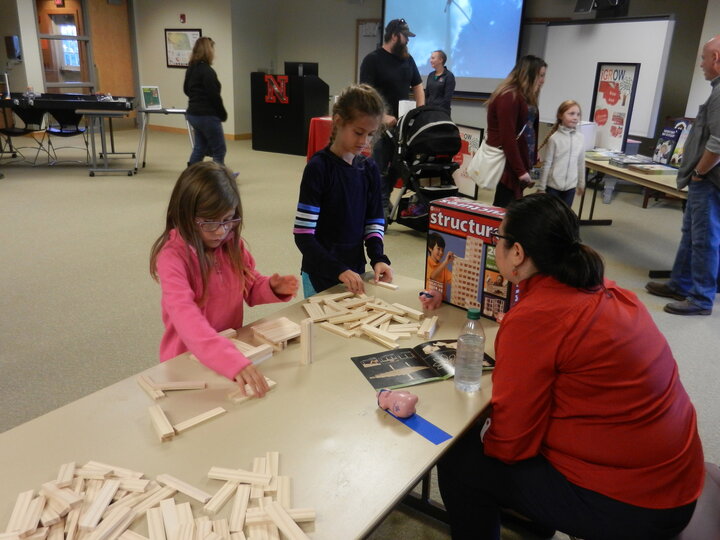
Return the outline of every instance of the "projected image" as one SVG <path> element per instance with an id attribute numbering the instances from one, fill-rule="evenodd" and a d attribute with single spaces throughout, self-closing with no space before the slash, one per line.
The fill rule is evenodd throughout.
<path id="1" fill-rule="evenodd" d="M 405 18 L 416 37 L 410 39 L 409 48 L 423 77 L 432 70 L 429 64 L 430 53 L 438 49 L 444 50 L 448 57 L 447 67 L 458 79 L 458 90 L 483 92 L 491 92 L 497 83 L 507 75 L 516 62 L 523 0 L 414 0 L 411 4 L 405 0 L 385 0 L 385 23 L 396 18 Z"/>

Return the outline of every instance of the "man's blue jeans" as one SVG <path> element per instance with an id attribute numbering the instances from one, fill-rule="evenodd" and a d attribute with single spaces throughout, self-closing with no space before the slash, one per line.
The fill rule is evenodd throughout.
<path id="1" fill-rule="evenodd" d="M 689 301 L 705 309 L 712 309 L 717 290 L 720 241 L 720 189 L 706 179 L 701 181 L 691 181 L 688 187 L 688 199 L 683 219 L 681 239 L 668 286 L 686 296 Z"/>
<path id="2" fill-rule="evenodd" d="M 226 153 L 226 146 L 221 120 L 215 116 L 207 116 L 193 115 L 187 114 L 188 121 L 194 130 L 194 146 L 188 163 L 189 165 L 203 160 L 206 155 L 212 157 L 213 161 L 223 164 Z"/>

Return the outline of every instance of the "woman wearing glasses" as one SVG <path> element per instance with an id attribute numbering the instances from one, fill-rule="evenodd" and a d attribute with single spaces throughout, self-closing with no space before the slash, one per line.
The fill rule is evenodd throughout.
<path id="1" fill-rule="evenodd" d="M 238 382 L 243 392 L 247 383 L 255 394 L 262 397 L 268 389 L 265 379 L 246 357 L 226 338 L 219 335 L 220 331 L 240 328 L 243 324 L 243 304 L 254 305 L 290 300 L 297 293 L 299 282 L 295 276 L 264 276 L 255 270 L 255 261 L 246 248 L 241 236 L 242 208 L 238 189 L 233 174 L 224 166 L 208 161 L 189 166 L 180 176 L 173 190 L 167 211 L 165 232 L 155 241 L 151 251 L 150 270 L 152 277 L 160 282 L 162 293 L 162 317 L 165 328 L 160 347 L 160 360 L 164 361 L 190 350 L 200 362 L 222 375 Z"/>
<path id="2" fill-rule="evenodd" d="M 453 539 L 499 539 L 499 508 L 511 508 L 546 529 L 549 537 L 555 529 L 585 539 L 673 539 L 690 520 L 704 477 L 703 451 L 697 430 L 695 409 L 682 385 L 670 347 L 635 294 L 604 278 L 604 265 L 598 253 L 580 242 L 577 216 L 558 198 L 537 193 L 511 203 L 495 237 L 497 266 L 504 277 L 520 287 L 520 301 L 504 316 L 495 341 L 496 361 L 489 418 L 481 430 L 479 424 L 453 446 L 439 464 L 440 491 L 450 515 Z"/>

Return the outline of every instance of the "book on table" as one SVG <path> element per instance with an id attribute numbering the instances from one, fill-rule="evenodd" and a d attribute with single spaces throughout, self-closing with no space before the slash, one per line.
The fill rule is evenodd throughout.
<path id="1" fill-rule="evenodd" d="M 670 159 L 669 165 L 679 168 L 682 164 L 682 160 L 684 152 L 684 146 L 690 132 L 692 128 L 692 122 L 688 121 L 686 127 L 682 131 L 674 149 L 672 155 Z"/>
<path id="2" fill-rule="evenodd" d="M 618 151 L 606 149 L 598 148 L 593 148 L 595 149 L 585 151 L 585 155 L 586 159 L 598 161 L 608 161 L 613 158 L 622 155 L 622 153 Z"/>
<path id="3" fill-rule="evenodd" d="M 457 344 L 457 340 L 433 340 L 418 345 L 412 348 L 402 348 L 351 358 L 353 362 L 365 377 L 376 390 L 384 388 L 396 389 L 434 381 L 443 380 L 453 377 Z M 484 352 L 483 370 L 492 370 L 495 365 L 494 359 Z"/>
<path id="4" fill-rule="evenodd" d="M 621 155 L 614 157 L 609 160 L 609 165 L 614 166 L 621 168 L 627 168 L 631 165 L 640 164 L 646 164 L 654 162 L 651 157 L 638 154 L 634 155 Z"/>
<path id="5" fill-rule="evenodd" d="M 668 165 L 682 130 L 674 127 L 665 127 L 657 141 L 653 155 L 653 162 Z"/>
<path id="6" fill-rule="evenodd" d="M 646 164 L 631 165 L 627 168 L 632 171 L 644 174 L 653 175 L 673 174 L 677 174 L 677 169 L 669 166 L 656 163 Z"/>

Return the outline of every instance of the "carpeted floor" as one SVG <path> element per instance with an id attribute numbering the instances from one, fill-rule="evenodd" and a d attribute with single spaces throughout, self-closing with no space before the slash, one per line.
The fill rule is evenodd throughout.
<path id="1" fill-rule="evenodd" d="M 0 295 L 3 305 L 0 317 L 0 431 L 4 431 L 154 364 L 162 329 L 159 307 L 159 287 L 148 274 L 148 255 L 151 244 L 161 232 L 170 191 L 189 154 L 187 135 L 150 131 L 147 164 L 136 176 L 101 175 L 91 178 L 82 166 L 31 167 L 0 162 L 5 178 L 0 181 Z M 711 317 L 677 317 L 662 312 L 663 300 L 643 292 L 648 269 L 670 268 L 679 238 L 681 213 L 679 201 L 651 201 L 649 209 L 641 209 L 642 194 L 622 192 L 608 205 L 598 204 L 597 215 L 615 220 L 611 227 L 587 227 L 582 230 L 583 239 L 604 254 L 608 276 L 639 295 L 668 339 L 679 363 L 682 380 L 696 406 L 707 460 L 720 462 L 720 409 L 716 386 L 720 378 L 719 306 Z M 245 236 L 262 272 L 298 273 L 300 260 L 291 232 L 304 157 L 252 151 L 250 141 L 229 142 L 227 165 L 238 172 L 245 213 Z M 422 279 L 424 271 L 424 235 L 393 223 L 386 236 L 386 247 L 396 272 Z M 449 539 L 447 529 L 403 510 L 393 512 L 372 536 L 373 540 L 406 538 Z M 135 150 L 137 132 L 129 130 L 116 133 L 118 150 Z M 248 309 L 248 322 L 269 314 L 274 308 L 262 306 Z M 533 538 L 509 530 L 503 538 Z M 480 198 L 489 202 L 492 193 L 482 192 Z"/>

